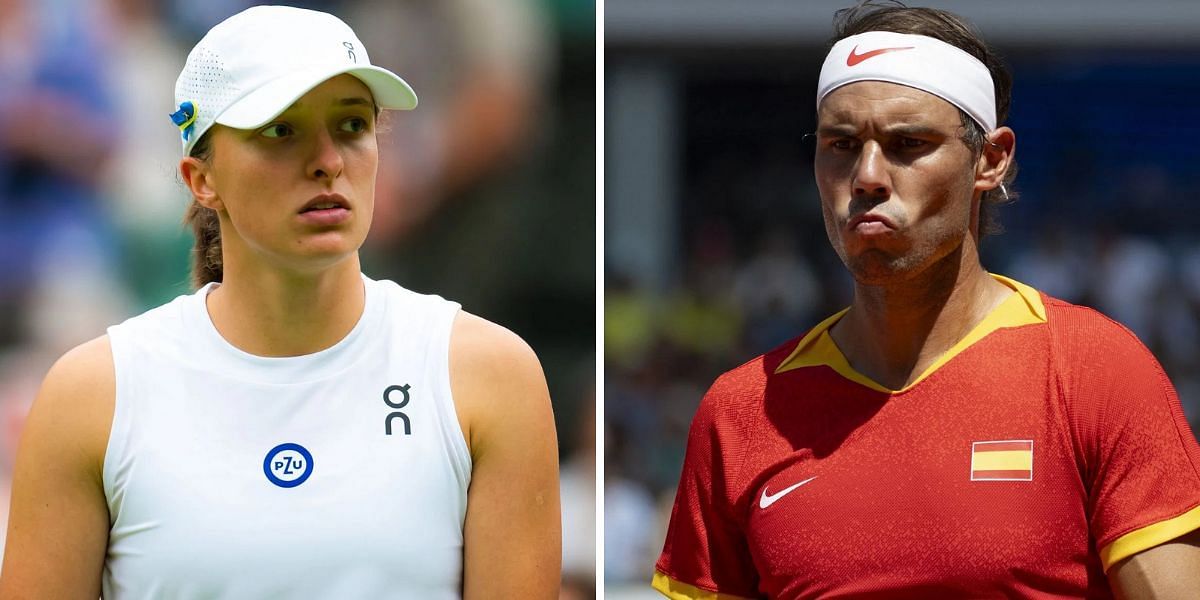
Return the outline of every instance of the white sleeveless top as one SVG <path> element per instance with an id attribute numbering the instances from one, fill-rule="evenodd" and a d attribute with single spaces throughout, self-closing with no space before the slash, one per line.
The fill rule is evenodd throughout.
<path id="1" fill-rule="evenodd" d="M 208 316 L 204 298 L 214 284 L 109 329 L 116 374 L 116 406 L 102 474 L 111 523 L 103 581 L 104 599 L 257 599 L 261 598 L 442 599 L 461 598 L 463 534 L 471 461 L 451 398 L 448 369 L 449 333 L 459 306 L 436 296 L 417 295 L 391 282 L 365 278 L 366 310 L 352 331 L 336 345 L 312 355 L 284 358 L 257 357 L 238 350 L 220 336 Z"/>

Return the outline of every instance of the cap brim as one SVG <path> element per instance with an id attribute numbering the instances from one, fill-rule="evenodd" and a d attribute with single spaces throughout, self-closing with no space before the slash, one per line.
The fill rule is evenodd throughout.
<path id="1" fill-rule="evenodd" d="M 275 118 L 311 90 L 328 79 L 344 74 L 354 75 L 370 89 L 376 105 L 383 109 L 408 110 L 415 108 L 418 102 L 416 94 L 406 82 L 391 71 L 375 66 L 357 67 L 301 71 L 278 78 L 252 91 L 229 106 L 226 110 L 216 117 L 215 122 L 238 129 L 253 129 L 266 124 Z"/>

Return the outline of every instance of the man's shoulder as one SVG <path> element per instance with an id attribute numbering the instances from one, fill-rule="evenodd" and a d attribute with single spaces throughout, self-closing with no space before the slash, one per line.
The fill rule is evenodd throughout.
<path id="1" fill-rule="evenodd" d="M 1132 348 L 1144 348 L 1137 336 L 1127 327 L 1096 309 L 1086 306 L 1075 304 L 1043 294 L 1043 301 L 1046 308 L 1047 323 L 1054 343 L 1061 348 L 1065 346 L 1078 347 L 1085 345 L 1095 348 L 1111 350 L 1116 347 Z"/>
<path id="2" fill-rule="evenodd" d="M 726 371 L 716 378 L 705 397 L 705 403 L 713 403 L 725 406 L 750 404 L 755 405 L 760 404 L 772 378 L 777 376 L 776 371 L 779 367 L 792 353 L 807 333 L 807 331 L 762 354 L 756 356 L 738 366 Z"/>
<path id="3" fill-rule="evenodd" d="M 1056 370 L 1070 380 L 1087 380 L 1096 383 L 1118 379 L 1133 379 L 1141 376 L 1156 383 L 1167 380 L 1162 368 L 1147 346 L 1126 326 L 1095 309 L 1044 296 L 1050 341 L 1050 350 Z"/>

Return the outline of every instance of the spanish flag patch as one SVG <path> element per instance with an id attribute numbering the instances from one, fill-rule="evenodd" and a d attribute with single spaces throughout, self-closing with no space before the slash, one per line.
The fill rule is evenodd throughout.
<path id="1" fill-rule="evenodd" d="M 1005 440 L 1003 441 L 980 441 L 972 443 L 971 464 L 971 481 L 1031 481 L 1033 462 L 1033 440 Z"/>

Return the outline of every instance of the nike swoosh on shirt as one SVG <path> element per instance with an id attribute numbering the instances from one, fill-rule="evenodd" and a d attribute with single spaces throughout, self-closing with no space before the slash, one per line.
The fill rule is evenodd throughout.
<path id="1" fill-rule="evenodd" d="M 857 46 L 855 46 L 847 58 L 846 62 L 847 66 L 854 66 L 868 59 L 885 53 L 903 50 L 913 49 L 915 47 L 902 47 L 882 48 L 870 51 L 860 54 L 857 53 Z"/>
<path id="2" fill-rule="evenodd" d="M 761 496 L 759 505 L 761 509 L 765 509 L 790 492 L 806 484 L 816 478 L 815 476 L 788 487 L 780 491 L 773 495 L 767 493 L 767 489 L 764 487 L 762 496 Z"/>

